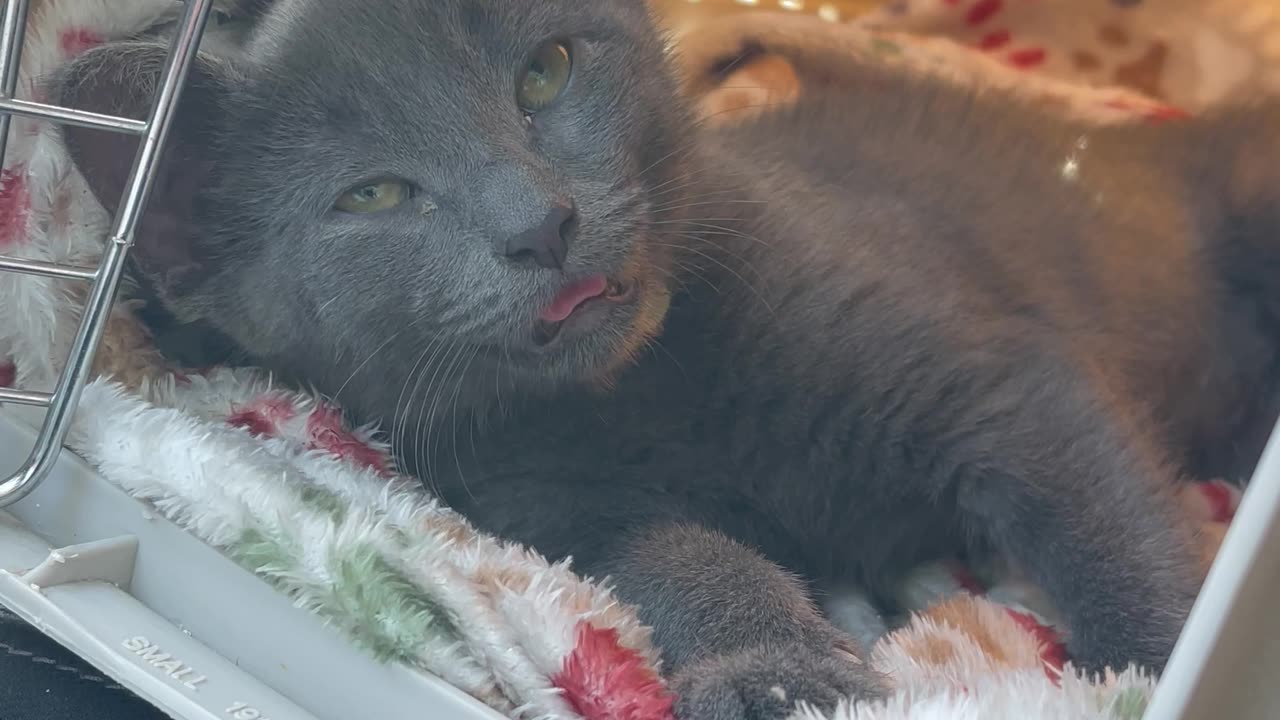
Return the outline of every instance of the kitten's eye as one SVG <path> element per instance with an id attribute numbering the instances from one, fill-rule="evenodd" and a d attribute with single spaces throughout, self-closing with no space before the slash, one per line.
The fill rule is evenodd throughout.
<path id="1" fill-rule="evenodd" d="M 399 180 L 386 180 L 355 187 L 345 192 L 335 203 L 335 208 L 343 212 L 361 214 L 374 213 L 398 207 L 411 197 L 412 189 L 406 182 Z"/>
<path id="2" fill-rule="evenodd" d="M 532 114 L 544 110 L 556 101 L 568 85 L 572 68 L 572 56 L 566 43 L 552 41 L 545 44 L 538 49 L 531 58 L 522 75 L 518 86 L 517 99 L 520 108 L 527 113 Z"/>

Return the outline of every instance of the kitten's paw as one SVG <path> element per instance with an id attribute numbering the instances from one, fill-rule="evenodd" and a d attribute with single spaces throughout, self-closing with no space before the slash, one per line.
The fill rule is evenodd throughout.
<path id="1" fill-rule="evenodd" d="M 1087 621 L 1069 622 L 1070 627 L 1089 628 L 1086 632 L 1068 631 L 1067 651 L 1074 665 L 1090 675 L 1099 675 L 1108 670 L 1122 672 L 1132 665 L 1158 676 L 1162 675 L 1195 596 L 1189 595 L 1160 607 L 1135 603 L 1133 612 L 1105 618 L 1092 617 Z"/>
<path id="2" fill-rule="evenodd" d="M 675 714 L 681 720 L 780 720 L 794 713 L 798 703 L 804 702 L 824 711 L 833 711 L 839 702 L 848 698 L 873 699 L 882 697 L 888 692 L 885 679 L 847 651 L 794 646 L 759 648 L 704 659 L 685 668 L 676 676 L 674 684 L 678 697 Z"/>
<path id="3" fill-rule="evenodd" d="M 1086 643 L 1068 641 L 1066 649 L 1073 665 L 1089 677 L 1102 677 L 1109 671 L 1122 672 L 1134 666 L 1157 677 L 1162 674 L 1176 640 L 1176 633 L 1169 632 L 1145 636 L 1136 640 L 1117 640 L 1109 642 L 1102 641 Z"/>

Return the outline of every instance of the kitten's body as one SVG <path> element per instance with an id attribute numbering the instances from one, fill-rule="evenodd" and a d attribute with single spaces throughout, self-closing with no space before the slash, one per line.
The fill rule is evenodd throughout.
<path id="1" fill-rule="evenodd" d="M 967 93 L 924 84 L 883 88 L 870 104 L 859 90 L 884 78 L 872 69 L 784 111 L 710 133 L 692 167 L 692 231 L 669 240 L 692 248 L 681 257 L 688 291 L 677 297 L 657 344 L 605 392 L 595 388 L 510 400 L 506 418 L 472 426 L 465 415 L 431 434 L 429 459 L 412 464 L 478 524 L 557 554 L 573 554 L 589 571 L 611 570 L 620 528 L 654 520 L 687 521 L 723 530 L 817 583 L 857 581 L 881 591 L 904 570 L 998 534 L 1031 565 L 1055 563 L 1054 577 L 1038 576 L 1070 613 L 1085 612 L 1131 573 L 1149 573 L 1168 594 L 1188 603 L 1194 587 L 1172 548 L 1187 549 L 1168 490 L 1180 479 L 1247 476 L 1274 423 L 1276 346 L 1271 312 L 1223 273 L 1232 261 L 1204 230 L 1230 222 L 1220 197 L 1186 185 L 1186 130 L 1077 128 L 992 102 L 975 106 Z M 1135 597 L 1122 625 L 1092 617 L 1099 646 L 1144 624 L 1168 601 Z M 1057 533 L 1078 534 L 1121 575 L 1099 585 L 1079 582 L 1086 570 L 1073 566 L 1083 548 Z M 1072 507 L 1070 525 L 1055 530 L 1040 503 Z M 1226 138 L 1210 133 L 1203 153 L 1230 152 Z"/>
<path id="2" fill-rule="evenodd" d="M 798 54 L 793 60 L 812 86 L 798 104 L 722 130 L 690 130 L 665 72 L 640 80 L 633 69 L 660 61 L 655 37 L 634 3 L 389 2 L 355 20 L 330 0 L 283 0 L 250 50 L 263 56 L 247 68 L 198 67 L 174 156 L 178 167 L 207 167 L 208 190 L 161 182 L 150 226 L 138 239 L 140 276 L 179 321 L 209 324 L 260 361 L 335 394 L 362 419 L 383 419 L 412 469 L 480 525 L 613 579 L 655 627 L 689 718 L 775 717 L 800 698 L 828 705 L 840 693 L 877 694 L 882 685 L 846 655 L 852 643 L 821 618 L 788 568 L 816 582 L 854 580 L 879 586 L 913 563 L 984 541 L 1009 554 L 1048 590 L 1071 624 L 1071 648 L 1085 664 L 1164 663 L 1198 585 L 1190 541 L 1168 492 L 1180 476 L 1246 473 L 1274 417 L 1277 301 L 1272 294 L 1280 168 L 1274 109 L 1159 129 L 1090 130 L 1006 105 L 1008 101 Z M 542 37 L 591 36 L 565 107 L 521 123 L 506 107 L 505 72 Z M 583 224 L 561 271 L 495 260 L 487 242 L 544 208 L 545 195 L 573 194 Z M 100 112 L 128 109 L 145 77 L 159 61 L 154 48 L 92 53 L 65 79 L 63 97 Z M 324 208 L 338 190 L 318 178 L 380 169 L 412 177 L 424 166 L 432 201 L 380 218 L 335 217 Z M 567 280 L 598 271 L 638 288 L 630 305 L 593 305 L 550 346 L 529 343 L 531 321 Z M 131 153 L 71 131 L 69 146 L 100 198 L 109 205 Z M 427 71 L 422 92 L 394 90 L 379 73 L 416 64 L 457 71 L 462 91 Z"/>

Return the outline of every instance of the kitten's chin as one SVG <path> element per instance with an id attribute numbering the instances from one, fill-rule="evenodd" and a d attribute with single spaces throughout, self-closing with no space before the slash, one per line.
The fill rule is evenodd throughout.
<path id="1" fill-rule="evenodd" d="M 671 289 L 661 282 L 641 283 L 636 289 L 629 327 L 614 338 L 609 338 L 613 345 L 613 349 L 599 366 L 598 371 L 588 378 L 593 384 L 607 386 L 612 384 L 617 375 L 627 367 L 635 363 L 639 355 L 660 333 L 671 303 Z"/>
<path id="2" fill-rule="evenodd" d="M 660 266 L 666 262 L 666 258 L 654 254 L 656 249 L 644 243 L 636 246 L 628 261 L 616 277 L 616 281 L 630 296 L 627 304 L 617 306 L 614 313 L 584 338 L 579 350 L 582 363 L 578 379 L 595 386 L 610 386 L 621 372 L 635 363 L 642 352 L 660 333 L 671 304 L 672 291 Z"/>

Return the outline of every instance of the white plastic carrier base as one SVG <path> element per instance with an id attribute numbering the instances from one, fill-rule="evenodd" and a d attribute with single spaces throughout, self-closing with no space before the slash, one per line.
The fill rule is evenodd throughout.
<path id="1" fill-rule="evenodd" d="M 496 720 L 501 716 L 451 686 L 403 667 L 380 664 L 264 582 L 106 481 L 75 455 L 65 451 L 52 472 L 30 496 L 0 514 L 0 603 L 173 718 L 188 720 Z M 0 411 L 0 469 L 17 467 L 31 449 L 35 434 Z"/>

